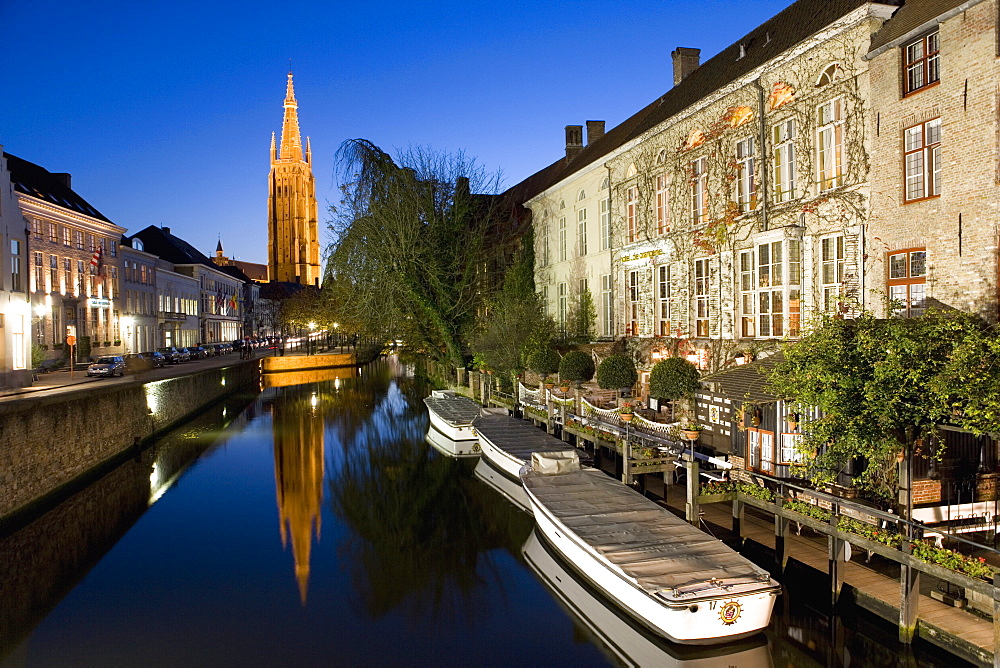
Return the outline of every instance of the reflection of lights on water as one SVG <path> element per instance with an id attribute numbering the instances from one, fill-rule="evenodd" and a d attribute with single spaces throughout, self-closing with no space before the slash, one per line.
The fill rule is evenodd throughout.
<path id="1" fill-rule="evenodd" d="M 338 377 L 334 379 L 334 385 L 335 389 L 339 390 L 340 386 L 340 378 Z"/>
<path id="2" fill-rule="evenodd" d="M 311 406 L 315 408 L 318 404 L 318 400 L 317 396 L 314 392 L 311 396 L 310 401 Z"/>
<path id="3" fill-rule="evenodd" d="M 149 383 L 144 386 L 146 396 L 146 400 L 149 412 L 155 414 L 158 408 L 158 396 L 156 392 L 156 389 L 160 383 Z"/>
<path id="4" fill-rule="evenodd" d="M 155 461 L 152 466 L 150 477 L 150 497 L 147 505 L 151 506 L 162 497 L 169 487 L 171 481 L 161 481 L 162 473 Z"/>
<path id="5" fill-rule="evenodd" d="M 221 386 L 223 386 L 223 388 L 226 384 L 226 379 L 224 375 L 221 379 Z"/>
<path id="6" fill-rule="evenodd" d="M 223 407 L 222 412 L 222 417 L 225 418 L 227 417 L 227 408 L 225 407 Z"/>

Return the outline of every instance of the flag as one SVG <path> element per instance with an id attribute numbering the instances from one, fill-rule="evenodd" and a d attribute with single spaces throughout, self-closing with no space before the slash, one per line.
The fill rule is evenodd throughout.
<path id="1" fill-rule="evenodd" d="M 229 302 L 230 310 L 235 313 L 237 309 L 238 303 L 237 299 L 237 295 L 235 293 L 231 295 Z"/>
<path id="2" fill-rule="evenodd" d="M 92 272 L 98 282 L 102 281 L 104 276 L 103 255 L 103 250 L 99 247 L 95 250 L 90 262 L 91 267 L 93 267 Z"/>

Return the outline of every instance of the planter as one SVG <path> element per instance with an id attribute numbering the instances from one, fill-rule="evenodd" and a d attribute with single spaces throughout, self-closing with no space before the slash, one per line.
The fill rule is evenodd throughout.
<path id="1" fill-rule="evenodd" d="M 701 432 L 700 430 L 682 430 L 682 433 L 685 439 L 693 441 L 699 439 Z"/>
<path id="2" fill-rule="evenodd" d="M 735 492 L 722 492 L 724 493 L 704 494 L 700 494 L 698 497 L 699 504 L 703 504 L 727 502 L 733 501 L 736 497 Z"/>
<path id="3" fill-rule="evenodd" d="M 619 414 L 619 416 L 622 421 L 627 423 L 632 421 L 633 417 L 633 413 L 623 413 Z"/>

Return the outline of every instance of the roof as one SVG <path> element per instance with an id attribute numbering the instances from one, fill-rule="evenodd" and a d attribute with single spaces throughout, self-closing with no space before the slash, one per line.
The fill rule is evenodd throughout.
<path id="1" fill-rule="evenodd" d="M 710 94 L 754 70 L 859 7 L 871 4 L 868 0 L 798 0 L 701 65 L 675 86 L 641 110 L 588 145 L 573 158 L 562 158 L 510 188 L 504 194 L 523 203 L 567 177 L 599 160 Z M 901 4 L 902 0 L 881 0 L 876 4 L 893 5 Z M 745 54 L 740 57 L 741 47 Z"/>
<path id="2" fill-rule="evenodd" d="M 739 400 L 768 403 L 777 401 L 779 397 L 765 390 L 768 376 L 775 366 L 784 359 L 783 353 L 779 352 L 768 357 L 759 359 L 748 364 L 738 366 L 703 377 L 699 380 L 703 387 L 708 386 L 713 393 L 721 394 L 733 400 Z"/>
<path id="3" fill-rule="evenodd" d="M 261 285 L 260 292 L 261 299 L 280 300 L 288 298 L 296 294 L 302 290 L 312 287 L 300 283 L 276 281 L 271 281 Z"/>
<path id="4" fill-rule="evenodd" d="M 69 174 L 52 173 L 40 166 L 5 152 L 3 152 L 15 191 L 91 217 L 111 223 L 111 221 L 90 204 L 69 186 Z"/>
<path id="5" fill-rule="evenodd" d="M 964 4 L 968 4 L 968 0 L 906 0 L 905 4 L 897 10 L 889 20 L 872 36 L 871 51 L 875 51 L 883 47 L 890 45 L 896 40 L 904 37 L 909 33 L 921 27 L 953 9 Z"/>
<path id="6" fill-rule="evenodd" d="M 213 262 L 211 266 L 243 282 L 252 282 L 252 279 L 243 272 L 238 266 L 232 265 L 221 266 L 216 264 Z"/>
<path id="7" fill-rule="evenodd" d="M 154 226 L 150 226 L 132 235 L 129 239 L 138 237 L 143 243 L 145 251 L 174 264 L 201 264 L 217 270 L 222 270 L 207 257 L 184 240 L 169 233 L 169 228 L 162 228 Z"/>

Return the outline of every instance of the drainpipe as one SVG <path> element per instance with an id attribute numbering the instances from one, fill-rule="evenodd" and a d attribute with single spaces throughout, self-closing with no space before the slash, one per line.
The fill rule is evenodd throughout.
<path id="1" fill-rule="evenodd" d="M 759 200 L 761 204 L 762 226 L 762 231 L 767 231 L 769 228 L 768 193 L 767 188 L 768 183 L 767 174 L 768 154 L 766 150 L 767 134 L 764 119 L 766 97 L 765 91 L 758 77 L 754 82 L 758 92 L 758 111 L 759 139 L 761 160 L 760 179 L 760 190 L 761 196 Z"/>

